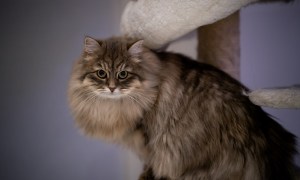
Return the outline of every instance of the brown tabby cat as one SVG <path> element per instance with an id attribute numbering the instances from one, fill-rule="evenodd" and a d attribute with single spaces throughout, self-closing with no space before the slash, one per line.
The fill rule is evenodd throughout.
<path id="1" fill-rule="evenodd" d="M 71 109 L 80 128 L 88 135 L 126 145 L 136 152 L 146 165 L 145 172 L 141 175 L 140 179 L 205 180 L 258 180 L 295 179 L 293 157 L 296 152 L 294 136 L 288 132 L 272 119 L 259 107 L 251 103 L 245 94 L 248 90 L 238 82 L 223 72 L 211 66 L 199 63 L 181 55 L 164 52 L 154 52 L 143 46 L 143 41 L 135 41 L 124 38 L 113 38 L 101 41 L 86 37 L 84 51 L 81 58 L 75 64 L 69 86 L 69 98 Z"/>

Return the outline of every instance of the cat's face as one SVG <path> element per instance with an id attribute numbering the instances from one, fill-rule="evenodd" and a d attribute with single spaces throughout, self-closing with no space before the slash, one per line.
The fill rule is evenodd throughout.
<path id="1" fill-rule="evenodd" d="M 79 126 L 83 129 L 85 133 L 94 137 L 103 137 L 114 140 L 119 138 L 130 129 L 135 127 L 137 121 L 141 119 L 144 111 L 150 109 L 156 101 L 158 93 L 158 88 L 160 80 L 160 62 L 155 53 L 143 46 L 141 41 L 132 41 L 123 37 L 110 39 L 102 41 L 95 40 L 87 37 L 85 40 L 84 51 L 80 59 L 74 65 L 68 89 L 68 98 L 72 112 Z"/>
<path id="2" fill-rule="evenodd" d="M 103 60 L 94 66 L 94 71 L 89 74 L 86 78 L 84 82 L 86 85 L 90 85 L 95 91 L 99 96 L 101 96 L 109 98 L 118 98 L 124 95 L 129 94 L 130 94 L 130 91 L 134 88 L 139 88 L 139 81 L 137 76 L 132 72 L 132 68 L 124 63 L 116 64 L 112 64 L 110 59 L 108 62 Z"/>
<path id="3" fill-rule="evenodd" d="M 92 94 L 98 97 L 112 99 L 118 99 L 126 97 L 134 98 L 138 94 L 144 92 L 146 87 L 144 81 L 147 77 L 140 66 L 139 54 L 142 50 L 142 41 L 139 41 L 132 44 L 118 40 L 102 41 L 98 41 L 88 37 L 85 40 L 85 47 L 83 55 L 83 59 L 81 59 L 81 65 L 79 70 L 81 82 L 81 88 L 85 88 L 87 92 Z"/>

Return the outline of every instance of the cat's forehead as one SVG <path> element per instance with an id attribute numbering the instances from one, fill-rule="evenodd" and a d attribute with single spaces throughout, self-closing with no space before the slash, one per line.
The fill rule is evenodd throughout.
<path id="1" fill-rule="evenodd" d="M 101 60 L 101 59 L 97 62 L 96 66 L 98 66 L 95 68 L 99 68 L 110 71 L 111 70 L 117 70 L 115 69 L 119 70 L 126 69 L 130 68 L 130 64 L 126 63 L 128 62 L 124 60 L 116 60 L 118 59 L 112 60 Z"/>
<path id="2" fill-rule="evenodd" d="M 128 42 L 120 40 L 106 40 L 108 41 L 104 41 L 102 45 L 103 49 L 104 50 L 102 55 L 101 58 L 98 59 L 98 65 L 102 66 L 102 68 L 110 69 L 111 68 L 124 68 L 128 62 L 129 55 L 128 52 Z"/>
<path id="3" fill-rule="evenodd" d="M 109 58 L 113 60 L 118 59 L 120 57 L 124 57 L 128 55 L 127 48 L 127 43 L 123 41 L 119 40 L 112 40 L 108 41 L 104 41 L 103 45 L 105 49 L 105 51 L 104 55 Z"/>

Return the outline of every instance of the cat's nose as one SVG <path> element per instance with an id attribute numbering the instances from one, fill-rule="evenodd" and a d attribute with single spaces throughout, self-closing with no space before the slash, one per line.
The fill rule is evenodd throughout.
<path id="1" fill-rule="evenodd" d="M 117 88 L 115 87 L 109 87 L 110 91 L 113 92 L 115 92 L 113 91 Z"/>

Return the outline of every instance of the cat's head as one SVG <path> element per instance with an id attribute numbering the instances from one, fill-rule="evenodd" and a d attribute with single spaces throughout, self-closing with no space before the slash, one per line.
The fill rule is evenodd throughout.
<path id="1" fill-rule="evenodd" d="M 84 50 L 81 59 L 76 64 L 72 74 L 73 78 L 70 84 L 72 91 L 78 91 L 87 96 L 93 96 L 97 98 L 116 100 L 127 98 L 134 100 L 140 101 L 141 97 L 151 96 L 156 89 L 158 83 L 159 62 L 155 55 L 149 50 L 143 46 L 143 40 L 134 41 L 130 39 L 122 38 L 113 38 L 106 40 L 96 40 L 86 36 L 84 43 Z"/>

